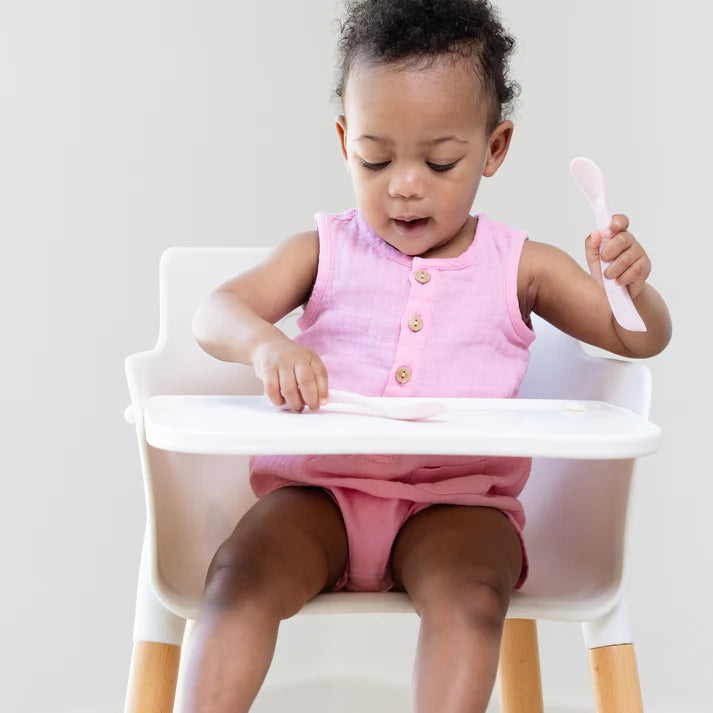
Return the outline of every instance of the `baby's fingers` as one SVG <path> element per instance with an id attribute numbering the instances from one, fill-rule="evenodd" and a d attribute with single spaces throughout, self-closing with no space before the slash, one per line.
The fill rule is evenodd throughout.
<path id="1" fill-rule="evenodd" d="M 325 405 L 328 401 L 328 376 L 326 368 L 320 358 L 317 358 L 312 364 L 316 380 L 320 405 Z"/>
<path id="2" fill-rule="evenodd" d="M 630 266 L 617 280 L 621 284 L 628 284 L 635 283 L 638 285 L 642 285 L 648 278 L 650 274 L 650 262 L 644 258 L 640 258 Z"/>
<path id="3" fill-rule="evenodd" d="M 306 362 L 298 362 L 295 366 L 295 374 L 298 386 L 303 402 L 313 411 L 318 410 L 320 402 L 317 381 L 315 377 L 314 371 L 310 363 Z"/>
<path id="4" fill-rule="evenodd" d="M 263 382 L 263 385 L 265 393 L 272 403 L 279 406 L 283 405 L 285 401 L 280 390 L 280 384 L 279 373 L 276 368 L 272 368 L 264 374 L 258 374 Z"/>
<path id="5" fill-rule="evenodd" d="M 288 406 L 292 411 L 301 412 L 304 407 L 304 400 L 302 399 L 294 369 L 291 363 L 287 365 L 281 365 L 279 370 L 280 388 L 282 394 Z"/>
<path id="6" fill-rule="evenodd" d="M 328 399 L 328 380 L 326 368 L 322 362 L 316 354 L 312 354 L 308 362 L 300 362 L 294 366 L 298 384 L 303 400 L 310 409 L 314 411 L 318 410 L 320 406 L 326 404 Z"/>
<path id="7" fill-rule="evenodd" d="M 624 231 L 616 234 L 612 238 L 605 242 L 601 249 L 601 257 L 606 262 L 612 262 L 631 248 L 634 243 L 634 238 L 631 233 Z"/>
<path id="8" fill-rule="evenodd" d="M 627 246 L 617 246 L 616 249 L 609 250 L 605 250 L 602 255 L 607 254 L 607 262 L 609 263 L 603 274 L 606 279 L 616 279 L 623 275 L 626 270 L 642 257 L 636 250 L 627 249 Z M 611 247 L 607 244 L 607 248 Z"/>
<path id="9" fill-rule="evenodd" d="M 611 218 L 610 224 L 604 232 L 604 236 L 605 240 L 610 238 L 618 233 L 628 230 L 629 224 L 628 216 L 621 214 L 614 214 Z"/>

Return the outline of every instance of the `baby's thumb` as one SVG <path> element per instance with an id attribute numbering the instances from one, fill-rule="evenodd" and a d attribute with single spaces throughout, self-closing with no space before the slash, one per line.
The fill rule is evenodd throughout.
<path id="1" fill-rule="evenodd" d="M 603 286 L 603 282 L 600 259 L 600 249 L 602 240 L 602 236 L 599 230 L 595 230 L 585 239 L 585 253 L 586 259 L 590 273 L 598 283 Z"/>

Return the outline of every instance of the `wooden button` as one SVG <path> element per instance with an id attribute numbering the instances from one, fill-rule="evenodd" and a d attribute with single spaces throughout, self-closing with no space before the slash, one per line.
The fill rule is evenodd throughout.
<path id="1" fill-rule="evenodd" d="M 420 316 L 414 315 L 408 320 L 408 325 L 412 332 L 417 332 L 421 330 L 423 326 L 423 321 Z"/>
<path id="2" fill-rule="evenodd" d="M 415 273 L 414 276 L 417 281 L 422 284 L 425 284 L 430 281 L 431 278 L 430 273 L 424 270 L 420 270 Z"/>
<path id="3" fill-rule="evenodd" d="M 403 366 L 397 369 L 395 375 L 396 380 L 403 384 L 407 383 L 411 377 L 411 371 L 407 367 Z"/>

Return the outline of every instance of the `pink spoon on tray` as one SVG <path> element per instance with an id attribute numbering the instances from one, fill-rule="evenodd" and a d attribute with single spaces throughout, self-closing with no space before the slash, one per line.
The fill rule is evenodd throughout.
<path id="1" fill-rule="evenodd" d="M 421 420 L 437 415 L 447 408 L 443 402 L 434 399 L 407 397 L 369 397 L 343 390 L 329 389 L 329 403 L 339 403 L 356 405 L 382 417 L 400 420 Z"/>
<path id="2" fill-rule="evenodd" d="M 589 202 L 594 213 L 596 226 L 602 235 L 611 222 L 612 215 L 607 203 L 606 188 L 604 177 L 601 171 L 594 162 L 587 158 L 579 157 L 572 160 L 570 167 L 570 172 Z M 614 316 L 617 322 L 626 330 L 644 332 L 646 327 L 635 307 L 626 286 L 617 284 L 615 280 L 604 277 L 603 273 L 611 263 L 600 259 L 604 289 Z M 600 254 L 608 241 L 603 236 L 600 248 Z"/>
<path id="3" fill-rule="evenodd" d="M 337 389 L 329 389 L 327 405 L 332 404 L 346 404 L 356 406 L 364 410 L 370 415 L 399 420 L 413 421 L 426 419 L 439 414 L 448 408 L 447 404 L 440 400 L 433 398 L 401 397 L 372 397 Z M 285 404 L 279 407 L 284 411 L 290 411 L 289 407 Z"/>

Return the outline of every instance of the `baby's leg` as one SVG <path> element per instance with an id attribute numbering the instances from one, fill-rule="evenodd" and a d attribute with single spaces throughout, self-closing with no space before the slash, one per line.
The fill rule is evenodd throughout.
<path id="1" fill-rule="evenodd" d="M 394 544 L 391 563 L 393 580 L 408 593 L 421 619 L 421 626 L 415 668 L 415 713 L 483 713 L 486 709 L 496 677 L 501 635 L 511 591 L 519 578 L 522 554 L 517 534 L 506 516 L 493 508 L 437 505 L 417 513 L 404 524 Z"/>
<path id="2" fill-rule="evenodd" d="M 179 694 L 178 713 L 240 713 L 248 711 L 267 673 L 273 654 L 280 621 L 297 613 L 306 602 L 321 591 L 332 588 L 342 574 L 347 560 L 347 539 L 340 512 L 331 497 L 321 489 L 300 486 L 282 488 L 270 493 L 256 503 L 243 517 L 232 534 L 218 550 L 209 568 L 200 612 L 187 647 Z"/>

